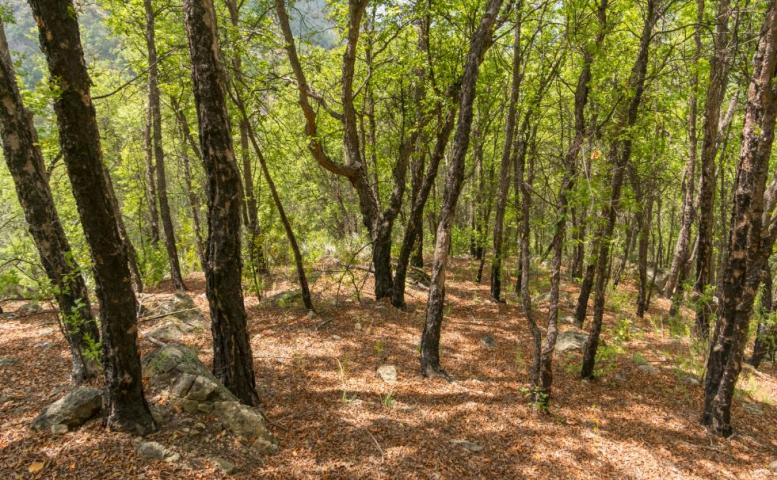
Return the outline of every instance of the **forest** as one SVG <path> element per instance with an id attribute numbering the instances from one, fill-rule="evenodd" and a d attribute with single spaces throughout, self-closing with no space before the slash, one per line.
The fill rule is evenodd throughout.
<path id="1" fill-rule="evenodd" d="M 777 119 L 777 0 L 0 0 L 0 478 L 225 478 L 764 479 L 777 477 L 777 301 L 773 286 L 777 229 L 777 156 L 772 150 Z"/>

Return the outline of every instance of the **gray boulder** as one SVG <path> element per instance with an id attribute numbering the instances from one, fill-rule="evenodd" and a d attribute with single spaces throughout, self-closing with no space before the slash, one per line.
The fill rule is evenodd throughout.
<path id="1" fill-rule="evenodd" d="M 574 351 L 578 351 L 582 352 L 586 343 L 588 335 L 584 331 L 570 329 L 559 333 L 555 347 L 555 351 L 558 353 L 564 353 Z"/>
<path id="2" fill-rule="evenodd" d="M 206 325 L 202 314 L 188 295 L 180 293 L 172 294 L 141 294 L 139 298 L 140 304 L 139 317 L 157 322 L 145 335 L 163 342 L 178 342 L 186 335 L 202 330 Z"/>
<path id="3" fill-rule="evenodd" d="M 378 374 L 384 382 L 389 383 L 396 383 L 398 378 L 397 373 L 397 368 L 393 365 L 381 365 L 377 370 Z"/>
<path id="4" fill-rule="evenodd" d="M 145 357 L 143 361 L 143 376 L 149 380 L 149 384 L 154 388 L 161 390 L 166 390 L 175 398 L 197 403 L 204 402 L 227 401 L 237 400 L 231 392 L 224 387 L 200 360 L 196 352 L 191 348 L 177 344 L 170 344 L 157 349 Z"/>
<path id="5" fill-rule="evenodd" d="M 58 425 L 64 425 L 71 430 L 77 428 L 90 419 L 98 415 L 102 408 L 102 391 L 92 387 L 81 386 L 76 388 L 60 399 L 51 404 L 32 421 L 32 428 L 37 431 L 48 430 L 62 432 L 61 427 L 54 427 Z"/>
<path id="6" fill-rule="evenodd" d="M 267 453 L 277 450 L 277 445 L 275 440 L 266 428 L 264 416 L 255 408 L 248 406 L 237 401 L 214 402 L 214 408 L 213 413 L 231 430 L 239 436 L 251 442 L 254 449 L 261 453 Z"/>

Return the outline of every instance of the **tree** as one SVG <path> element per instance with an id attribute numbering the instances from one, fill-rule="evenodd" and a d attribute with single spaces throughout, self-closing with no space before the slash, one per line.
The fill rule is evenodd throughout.
<path id="1" fill-rule="evenodd" d="M 78 22 L 72 1 L 44 0 L 29 0 L 38 27 L 40 43 L 46 59 L 55 96 L 54 105 L 59 130 L 60 142 L 81 221 L 91 252 L 101 318 L 102 357 L 105 376 L 105 391 L 104 403 L 108 428 L 144 434 L 154 431 L 157 427 L 144 397 L 139 356 L 137 346 L 137 307 L 126 250 L 118 225 L 111 186 L 103 162 L 96 116 L 90 93 L 90 81 L 83 55 Z"/>
<path id="2" fill-rule="evenodd" d="M 701 300 L 696 310 L 696 330 L 699 337 L 705 339 L 709 337 L 709 324 L 710 306 L 703 300 L 706 286 L 711 283 L 714 198 L 715 189 L 714 162 L 718 147 L 718 128 L 721 106 L 728 74 L 728 58 L 729 52 L 728 25 L 730 14 L 730 0 L 719 0 L 717 6 L 713 56 L 710 63 L 710 77 L 707 89 L 704 113 L 703 136 L 701 155 L 701 175 L 699 197 L 698 242 L 696 257 L 696 276 L 694 286 L 694 295 Z"/>
<path id="3" fill-rule="evenodd" d="M 777 84 L 774 79 L 777 74 L 777 1 L 771 0 L 768 5 L 759 37 L 757 50 L 753 62 L 753 71 L 748 90 L 741 145 L 736 176 L 723 278 L 718 293 L 721 299 L 718 317 L 710 346 L 704 383 L 704 403 L 702 422 L 719 435 L 728 436 L 733 432 L 730 416 L 735 387 L 741 368 L 756 291 L 777 235 L 777 217 L 771 213 L 775 202 L 764 195 L 777 115 Z M 770 206 L 770 210 L 764 210 L 764 203 Z"/>
<path id="4" fill-rule="evenodd" d="M 215 14 L 212 0 L 184 0 L 185 24 L 191 58 L 193 87 L 199 125 L 200 148 L 207 176 L 208 218 L 206 293 L 209 302 L 213 340 L 213 371 L 215 376 L 245 404 L 259 405 L 253 368 L 253 359 L 246 326 L 246 317 L 241 280 L 242 264 L 240 242 L 241 221 L 240 217 L 241 201 L 240 177 L 235 158 L 226 107 L 225 75 L 220 57 Z"/>
<path id="5" fill-rule="evenodd" d="M 95 359 L 89 357 L 91 345 L 97 345 L 99 338 L 98 326 L 92 314 L 87 288 L 79 267 L 74 258 L 55 206 L 32 118 L 32 114 L 25 108 L 15 78 L 15 72 L 6 39 L 4 25 L 0 22 L 0 111 L 0 120 L 4 157 L 13 178 L 19 200 L 23 208 L 28 227 L 60 308 L 60 327 L 69 345 L 72 361 L 71 379 L 77 385 L 96 377 L 97 372 Z"/>
<path id="6" fill-rule="evenodd" d="M 605 288 L 607 283 L 610 252 L 610 244 L 617 216 L 625 172 L 632 152 L 632 141 L 627 131 L 635 125 L 645 87 L 650 46 L 654 27 L 660 15 L 660 0 L 648 0 L 637 56 L 632 68 L 628 83 L 628 101 L 623 103 L 613 134 L 614 140 L 609 148 L 613 171 L 610 182 L 610 198 L 602 205 L 601 217 L 605 220 L 598 234 L 594 292 L 594 315 L 591 328 L 585 347 L 581 372 L 582 378 L 592 378 L 594 374 L 595 359 L 599 341 L 605 304 Z"/>
<path id="7" fill-rule="evenodd" d="M 449 253 L 451 229 L 456 206 L 464 178 L 464 161 L 468 146 L 473 114 L 473 107 L 476 91 L 476 86 L 481 59 L 490 43 L 493 30 L 502 2 L 501 0 L 489 0 L 478 27 L 472 36 L 462 79 L 459 113 L 450 163 L 446 176 L 444 198 L 437 229 L 431 278 L 425 322 L 421 340 L 421 372 L 426 376 L 449 376 L 440 365 L 439 348 L 445 293 L 445 276 Z"/>
<path id="8" fill-rule="evenodd" d="M 158 74 L 158 60 L 155 37 L 155 14 L 151 0 L 144 0 L 144 6 L 146 17 L 146 41 L 148 57 L 148 95 L 149 115 L 151 122 L 151 141 L 155 161 L 154 168 L 156 175 L 156 195 L 159 205 L 159 214 L 163 229 L 172 282 L 174 287 L 179 290 L 185 290 L 179 262 L 174 228 L 168 200 L 164 149 L 162 143 L 162 123 Z M 155 198 L 149 198 L 150 206 Z"/>

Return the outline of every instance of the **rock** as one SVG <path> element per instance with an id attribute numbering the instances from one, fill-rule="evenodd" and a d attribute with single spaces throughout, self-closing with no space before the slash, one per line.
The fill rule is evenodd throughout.
<path id="1" fill-rule="evenodd" d="M 457 446 L 460 446 L 465 449 L 472 452 L 479 452 L 483 450 L 484 446 L 480 444 L 466 440 L 462 439 L 457 439 L 455 440 L 451 440 L 450 443 Z"/>
<path id="2" fill-rule="evenodd" d="M 395 366 L 391 365 L 381 365 L 377 370 L 378 375 L 381 377 L 384 382 L 389 383 L 397 383 L 397 371 Z"/>
<path id="3" fill-rule="evenodd" d="M 302 295 L 300 290 L 287 290 L 268 297 L 263 302 L 268 303 L 275 307 L 279 307 L 281 308 L 288 307 L 296 303 L 300 303 L 302 299 Z"/>
<path id="4" fill-rule="evenodd" d="M 51 426 L 51 430 L 52 434 L 57 435 L 61 435 L 67 433 L 69 430 L 68 426 L 63 424 L 57 424 Z"/>
<path id="5" fill-rule="evenodd" d="M 562 332 L 558 335 L 555 350 L 558 353 L 564 353 L 572 351 L 578 351 L 582 352 L 587 341 L 588 335 L 580 330 L 567 330 Z"/>
<path id="6" fill-rule="evenodd" d="M 773 470 L 777 471 L 777 459 L 769 464 L 769 468 L 772 470 Z"/>
<path id="7" fill-rule="evenodd" d="M 0 357 L 0 367 L 13 366 L 17 364 L 18 360 L 14 358 L 6 357 Z"/>
<path id="8" fill-rule="evenodd" d="M 565 324 L 574 325 L 576 321 L 575 317 L 570 315 L 566 316 L 565 316 L 561 319 L 561 323 Z"/>
<path id="9" fill-rule="evenodd" d="M 311 310 L 309 310 L 306 316 L 307 319 L 310 320 L 316 319 L 318 317 L 315 311 Z"/>
<path id="10" fill-rule="evenodd" d="M 140 441 L 136 448 L 137 455 L 150 460 L 162 460 L 171 455 L 164 446 L 157 442 L 151 441 Z"/>
<path id="11" fill-rule="evenodd" d="M 267 429 L 265 423 L 264 416 L 260 413 L 258 409 L 245 405 L 237 401 L 225 401 L 221 402 L 215 402 L 213 413 L 231 430 L 242 438 L 253 442 L 253 448 L 263 453 L 275 451 L 277 447 L 275 440 Z"/>
<path id="12" fill-rule="evenodd" d="M 757 404 L 753 403 L 744 403 L 742 407 L 747 412 L 752 415 L 758 416 L 762 416 L 764 412 L 761 406 Z"/>
<path id="13" fill-rule="evenodd" d="M 682 380 L 685 384 L 693 386 L 697 386 L 701 384 L 700 380 L 694 376 L 690 375 L 685 375 L 682 379 Z"/>
<path id="14" fill-rule="evenodd" d="M 431 277 L 423 269 L 412 266 L 408 267 L 407 277 L 413 284 L 429 288 L 431 281 Z"/>
<path id="15" fill-rule="evenodd" d="M 179 453 L 175 452 L 165 458 L 165 462 L 170 463 L 175 463 L 181 460 L 181 456 Z"/>
<path id="16" fill-rule="evenodd" d="M 139 316 L 151 319 L 158 317 L 158 323 L 150 330 L 145 335 L 166 343 L 179 342 L 186 335 L 201 330 L 205 327 L 205 322 L 202 314 L 188 295 L 180 293 L 172 294 L 142 294 L 138 297 L 141 304 Z"/>
<path id="17" fill-rule="evenodd" d="M 236 472 L 237 469 L 234 463 L 230 462 L 230 461 L 220 457 L 210 457 L 209 460 L 220 470 L 225 474 L 230 475 Z"/>
<path id="18" fill-rule="evenodd" d="M 489 349 L 492 349 L 496 347 L 496 340 L 490 335 L 484 335 L 481 339 L 481 344 L 485 347 Z"/>
<path id="19" fill-rule="evenodd" d="M 169 388 L 172 395 L 178 398 L 185 399 L 195 403 L 205 402 L 238 400 L 215 377 L 205 365 L 200 361 L 196 352 L 191 348 L 177 344 L 170 344 L 157 349 L 143 358 L 143 376 L 148 379 L 151 386 L 157 388 L 165 389 Z"/>
<path id="20" fill-rule="evenodd" d="M 650 364 L 643 364 L 636 367 L 642 372 L 650 375 L 654 375 L 659 373 L 659 369 L 656 367 Z"/>
<path id="21" fill-rule="evenodd" d="M 32 421 L 32 428 L 39 431 L 50 429 L 56 425 L 64 425 L 71 429 L 77 428 L 90 419 L 98 415 L 102 408 L 102 391 L 91 387 L 81 386 L 76 388 L 63 397 L 50 405 Z"/>
<path id="22" fill-rule="evenodd" d="M 16 311 L 16 316 L 27 316 L 35 314 L 40 312 L 43 310 L 39 303 L 35 302 L 28 302 L 20 306 Z"/>

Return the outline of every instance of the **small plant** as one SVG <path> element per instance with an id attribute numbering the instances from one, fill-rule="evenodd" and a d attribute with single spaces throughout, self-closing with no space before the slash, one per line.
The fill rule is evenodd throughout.
<path id="1" fill-rule="evenodd" d="M 637 352 L 635 352 L 632 356 L 632 360 L 635 364 L 639 366 L 648 364 L 647 360 L 641 353 Z"/>
<path id="2" fill-rule="evenodd" d="M 376 355 L 380 355 L 384 352 L 385 348 L 384 342 L 380 339 L 377 339 L 374 345 L 374 351 Z"/>
<path id="3" fill-rule="evenodd" d="M 354 399 L 354 397 L 351 397 L 348 389 L 347 382 L 348 384 L 347 371 L 348 361 L 347 357 L 343 357 L 342 362 L 340 358 L 336 359 L 338 367 L 338 373 L 341 385 L 341 401 L 344 403 L 348 403 Z"/>
<path id="4" fill-rule="evenodd" d="M 395 403 L 395 399 L 393 393 L 393 391 L 391 391 L 381 397 L 381 402 L 384 408 L 388 408 L 389 409 L 393 408 L 393 407 Z"/>

